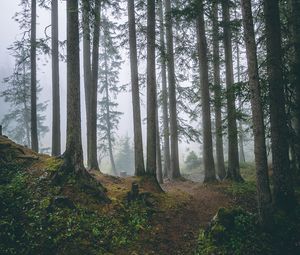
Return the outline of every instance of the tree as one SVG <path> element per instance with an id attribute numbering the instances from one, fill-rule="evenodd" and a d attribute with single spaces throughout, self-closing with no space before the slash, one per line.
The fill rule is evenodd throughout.
<path id="1" fill-rule="evenodd" d="M 205 172 L 204 182 L 216 181 L 215 166 L 214 164 L 212 138 L 211 125 L 210 99 L 208 71 L 207 43 L 206 38 L 205 31 L 204 10 L 203 5 L 203 1 L 199 0 L 198 3 L 197 29 L 197 38 L 198 52 L 200 75 L 200 80 L 202 108 L 202 120 L 203 142 L 203 160 Z"/>
<path id="2" fill-rule="evenodd" d="M 82 0 L 82 16 L 83 38 L 83 60 L 84 80 L 85 100 L 86 112 L 87 134 L 87 147 L 88 163 L 88 167 L 90 167 L 89 161 L 90 155 L 90 141 L 91 143 L 90 136 L 91 127 L 90 120 L 90 104 L 92 75 L 91 72 L 91 38 L 90 19 L 90 15 L 91 9 L 90 0 Z"/>
<path id="3" fill-rule="evenodd" d="M 159 0 L 158 5 L 159 3 L 159 10 L 160 32 L 160 52 L 161 72 L 162 94 L 163 121 L 163 128 L 162 132 L 163 136 L 163 152 L 164 166 L 163 175 L 166 176 L 171 177 L 170 168 L 170 155 L 169 122 L 168 99 L 167 76 L 166 71 L 167 73 L 166 64 L 166 58 L 165 35 L 165 28 L 164 19 L 163 4 L 162 0 Z"/>
<path id="4" fill-rule="evenodd" d="M 5 114 L 2 121 L 4 132 L 10 136 L 13 140 L 30 148 L 31 143 L 30 126 L 30 118 L 31 108 L 30 101 L 31 97 L 30 92 L 31 84 L 30 80 L 31 74 L 30 65 L 31 67 L 30 58 L 30 44 L 28 48 L 28 42 L 25 40 L 20 41 L 16 41 L 13 46 L 9 48 L 15 58 L 15 67 L 12 75 L 4 79 L 4 81 L 8 86 L 2 91 L 1 95 L 5 101 L 9 103 L 11 107 L 8 114 Z M 46 110 L 47 105 L 44 101 L 37 104 L 37 130 L 39 138 L 43 137 L 49 130 L 47 126 L 45 126 L 44 122 L 46 118 L 42 113 Z M 41 93 L 41 87 L 37 85 L 37 93 Z"/>
<path id="5" fill-rule="evenodd" d="M 178 150 L 178 127 L 177 118 L 176 95 L 175 73 L 174 56 L 173 33 L 173 25 L 171 11 L 171 4 L 170 0 L 165 0 L 166 24 L 166 33 L 167 55 L 168 82 L 169 98 L 170 120 L 170 132 L 171 148 L 170 161 L 171 175 L 171 179 L 178 178 L 180 177 L 179 161 Z"/>
<path id="6" fill-rule="evenodd" d="M 223 24 L 224 28 L 223 34 L 225 56 L 226 74 L 227 101 L 227 111 L 228 133 L 228 165 L 227 178 L 236 181 L 241 181 L 242 179 L 240 172 L 239 160 L 237 130 L 236 115 L 235 96 L 235 92 L 233 88 L 234 82 L 233 70 L 232 41 L 232 36 L 230 20 L 230 4 L 229 0 L 222 1 Z"/>
<path id="7" fill-rule="evenodd" d="M 272 222 L 272 198 L 269 184 L 267 156 L 265 138 L 265 128 L 263 116 L 263 108 L 261 98 L 261 91 L 259 79 L 258 68 L 257 54 L 252 13 L 251 4 L 251 0 L 241 0 L 242 8 L 243 22 L 248 68 L 248 73 L 251 98 L 252 117 L 253 121 L 254 139 L 254 151 L 255 155 L 257 191 L 259 217 L 261 224 L 267 227 L 270 227 Z"/>
<path id="8" fill-rule="evenodd" d="M 31 65 L 31 147 L 34 151 L 38 152 L 39 150 L 38 142 L 37 123 L 37 97 L 36 70 L 36 0 L 31 0 L 31 49 L 30 53 Z"/>
<path id="9" fill-rule="evenodd" d="M 199 169 L 201 164 L 201 160 L 194 151 L 190 151 L 186 158 L 184 162 L 185 162 L 186 169 L 188 170 Z"/>
<path id="10" fill-rule="evenodd" d="M 155 0 L 147 0 L 147 155 L 146 174 L 156 179 L 156 132 L 156 110 L 157 106 L 156 99 L 156 81 L 155 58 Z"/>
<path id="11" fill-rule="evenodd" d="M 293 75 L 293 83 L 296 94 L 296 101 L 295 99 L 296 105 L 296 128 L 295 126 L 297 138 L 296 145 L 296 155 L 298 163 L 298 170 L 300 173 L 300 72 L 299 74 L 300 66 L 300 2 L 296 0 L 289 0 L 291 1 L 292 13 L 292 19 L 291 17 L 292 23 L 292 37 L 294 54 L 293 61 L 292 69 Z"/>
<path id="12" fill-rule="evenodd" d="M 77 174 L 85 173 L 85 169 L 83 163 L 82 141 L 81 136 L 81 122 L 80 99 L 80 71 L 79 48 L 79 35 L 78 12 L 78 0 L 71 1 L 67 1 L 67 135 L 66 150 L 64 154 L 65 160 L 68 166 Z"/>
<path id="13" fill-rule="evenodd" d="M 120 139 L 120 142 L 118 151 L 116 155 L 116 167 L 117 169 L 126 171 L 128 174 L 133 175 L 135 166 L 134 163 L 134 150 L 132 146 L 131 141 L 128 135 L 126 135 L 126 136 Z"/>
<path id="14" fill-rule="evenodd" d="M 122 61 L 115 41 L 113 37 L 114 30 L 116 29 L 116 25 L 112 22 L 104 15 L 102 15 L 102 37 L 100 51 L 100 59 L 99 84 L 100 82 L 99 91 L 102 97 L 99 101 L 98 123 L 99 139 L 100 143 L 99 146 L 101 153 L 109 155 L 111 165 L 112 173 L 117 176 L 117 171 L 113 151 L 113 145 L 115 141 L 115 131 L 118 127 L 119 120 L 122 113 L 115 110 L 118 105 L 118 103 L 114 100 L 120 91 L 124 90 L 123 86 L 119 86 L 118 83 L 119 70 L 120 70 Z"/>
<path id="15" fill-rule="evenodd" d="M 294 197 L 294 192 L 290 169 L 287 124 L 287 119 L 285 111 L 285 104 L 284 89 L 282 67 L 282 59 L 281 36 L 280 26 L 279 5 L 279 0 L 266 0 L 264 3 L 264 12 L 266 29 L 267 51 L 267 68 L 269 88 L 270 106 L 271 139 L 272 157 L 272 164 L 274 184 L 273 188 L 274 202 L 276 206 L 283 209 L 287 209 L 293 206 L 295 202 Z"/>
<path id="16" fill-rule="evenodd" d="M 141 123 L 140 102 L 139 87 L 138 66 L 137 55 L 136 36 L 135 15 L 134 0 L 128 0 L 128 15 L 129 37 L 130 55 L 131 77 L 132 97 L 133 113 L 134 135 L 134 142 L 135 164 L 135 175 L 140 176 L 144 175 L 145 171 L 143 151 L 142 132 Z"/>
<path id="17" fill-rule="evenodd" d="M 221 95 L 222 87 L 221 89 L 220 70 L 220 60 L 219 37 L 218 13 L 218 1 L 214 0 L 212 4 L 212 11 L 213 41 L 213 70 L 214 84 L 214 88 L 215 106 L 214 104 L 215 112 L 215 118 L 216 146 L 216 150 L 217 170 L 218 176 L 221 180 L 225 178 L 226 174 L 224 161 L 223 142 L 223 137 L 222 130 L 223 132 L 222 123 L 222 100 Z"/>
<path id="18" fill-rule="evenodd" d="M 52 155 L 57 156 L 61 154 L 61 141 L 60 120 L 60 103 L 59 80 L 59 59 L 58 36 L 58 0 L 52 0 L 51 3 L 51 14 L 52 44 Z"/>
<path id="19" fill-rule="evenodd" d="M 156 176 L 159 183 L 162 184 L 163 182 L 162 164 L 161 149 L 160 136 L 159 121 L 158 106 L 157 104 L 156 115 L 156 159 L 157 161 L 156 166 L 157 172 Z"/>
<path id="20" fill-rule="evenodd" d="M 90 121 L 90 131 L 88 139 L 89 141 L 89 147 L 88 166 L 92 169 L 99 169 L 97 157 L 97 98 L 98 84 L 99 62 L 99 50 L 100 24 L 101 2 L 100 0 L 95 0 L 94 11 L 93 35 L 92 62 L 91 78 L 91 82 L 90 109 L 89 115 Z"/>

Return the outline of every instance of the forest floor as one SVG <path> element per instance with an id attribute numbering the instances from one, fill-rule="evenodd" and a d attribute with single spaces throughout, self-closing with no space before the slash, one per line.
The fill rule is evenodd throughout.
<path id="1" fill-rule="evenodd" d="M 230 208 L 240 204 L 251 210 L 255 210 L 255 196 L 252 190 L 243 190 L 236 193 L 236 187 L 232 189 L 232 184 L 228 182 L 205 184 L 202 183 L 202 175 L 196 174 L 185 175 L 191 179 L 182 178 L 178 181 L 172 182 L 165 180 L 165 183 L 161 185 L 165 193 L 154 195 L 154 208 L 155 212 L 151 219 L 152 230 L 143 237 L 140 242 L 135 244 L 135 248 L 130 247 L 130 250 L 119 250 L 117 254 L 159 254 L 166 255 L 171 254 L 173 255 L 194 254 L 197 244 L 199 232 L 199 228 L 206 228 L 217 213 L 220 208 Z M 108 196 L 115 201 L 125 196 L 130 189 L 131 183 L 139 181 L 134 177 L 121 178 L 104 175 L 98 172 L 93 172 L 93 174 L 108 190 Z M 151 191 L 151 186 L 142 184 L 140 186 L 141 192 L 146 192 Z M 246 195 L 248 198 L 242 203 L 239 202 L 244 199 L 239 195 Z"/>
<path id="2" fill-rule="evenodd" d="M 196 254 L 201 229 L 207 229 L 211 224 L 212 220 L 221 208 L 235 208 L 240 207 L 249 212 L 256 212 L 255 170 L 251 164 L 242 165 L 242 173 L 246 183 L 234 183 L 226 181 L 207 184 L 202 184 L 203 176 L 195 171 L 174 182 L 165 181 L 161 186 L 163 192 L 156 187 L 149 179 L 133 177 L 121 178 L 103 174 L 99 171 L 92 171 L 91 175 L 104 186 L 111 203 L 103 204 L 81 187 L 77 185 L 76 180 L 71 179 L 63 186 L 53 186 L 49 178 L 53 172 L 57 171 L 62 163 L 61 159 L 35 153 L 28 149 L 14 143 L 8 139 L 0 136 L 0 209 L 5 209 L 0 211 L 0 254 L 27 254 L 90 255 L 145 255 L 149 254 L 166 255 L 189 255 Z M 128 195 L 134 182 L 139 185 L 139 196 L 137 201 L 128 201 Z M 255 239 L 249 243 L 256 242 L 256 231 L 250 236 Z M 209 251 L 202 254 L 217 254 Z M 249 254 L 242 251 L 234 254 Z"/>

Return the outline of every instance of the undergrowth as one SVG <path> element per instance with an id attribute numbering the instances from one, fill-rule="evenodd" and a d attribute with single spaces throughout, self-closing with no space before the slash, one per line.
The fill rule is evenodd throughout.
<path id="1" fill-rule="evenodd" d="M 114 251 L 124 247 L 129 246 L 138 240 L 142 231 L 151 231 L 149 222 L 151 215 L 150 211 L 143 201 L 136 201 L 129 204 L 123 202 L 119 202 L 114 209 L 106 212 L 103 210 L 103 206 L 92 206 L 83 205 L 77 202 L 72 206 L 72 200 L 68 203 L 54 204 L 55 198 L 60 198 L 61 189 L 47 184 L 46 178 L 36 178 L 27 173 L 18 165 L 1 165 L 0 205 L 1 209 L 0 216 L 0 254 L 5 254 L 9 255 L 16 254 L 28 255 L 43 254 L 70 254 L 74 255 L 79 254 L 114 254 Z M 69 198 L 65 198 L 67 202 Z"/>

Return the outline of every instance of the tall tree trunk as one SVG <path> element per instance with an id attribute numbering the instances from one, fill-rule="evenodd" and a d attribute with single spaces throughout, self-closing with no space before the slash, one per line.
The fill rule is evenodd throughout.
<path id="1" fill-rule="evenodd" d="M 147 0 L 147 164 L 146 169 L 147 175 L 154 176 L 156 179 L 156 83 L 155 60 L 155 0 Z"/>
<path id="2" fill-rule="evenodd" d="M 236 181 L 241 181 L 242 179 L 240 172 L 239 160 L 238 145 L 238 137 L 236 118 L 235 93 L 233 89 L 234 79 L 233 70 L 232 47 L 232 37 L 230 19 L 230 11 L 229 0 L 223 0 L 222 3 L 223 20 L 224 30 L 224 48 L 225 54 L 226 76 L 227 100 L 227 109 L 228 131 L 228 165 L 227 178 Z"/>
<path id="3" fill-rule="evenodd" d="M 197 31 L 198 56 L 199 60 L 200 78 L 201 95 L 202 107 L 202 115 L 203 147 L 203 157 L 204 167 L 205 173 L 204 182 L 210 182 L 216 180 L 215 168 L 213 154 L 212 136 L 211 127 L 210 97 L 209 87 L 208 70 L 207 44 L 205 32 L 205 26 L 203 4 L 203 0 L 199 0 L 198 3 Z"/>
<path id="4" fill-rule="evenodd" d="M 243 121 L 240 119 L 238 122 L 238 133 L 239 153 L 239 161 L 243 163 L 245 163 L 244 143 L 243 124 L 242 126 Z M 242 82 L 241 81 L 240 75 L 241 77 L 240 70 L 240 50 L 238 42 L 236 43 L 237 63 L 237 69 L 238 83 Z M 239 106 L 239 110 L 242 111 L 243 109 L 243 104 L 240 97 L 238 99 Z M 237 19 L 237 16 L 236 17 Z"/>
<path id="5" fill-rule="evenodd" d="M 166 59 L 165 36 L 165 30 L 164 26 L 165 26 L 164 22 L 163 5 L 162 0 L 159 0 L 159 9 L 160 31 L 160 43 L 161 59 L 160 57 L 161 67 L 162 89 L 162 96 L 163 118 L 163 132 L 162 130 L 164 143 L 163 152 L 164 164 L 163 175 L 170 178 L 171 177 L 170 168 L 170 151 L 169 128 L 169 124 L 168 101 L 167 79 L 166 72 L 167 72 L 166 65 Z"/>
<path id="6" fill-rule="evenodd" d="M 216 141 L 216 148 L 217 166 L 217 170 L 218 176 L 222 181 L 226 175 L 224 159 L 223 145 L 223 141 L 222 114 L 222 101 L 221 94 L 222 88 L 221 90 L 220 69 L 220 60 L 219 39 L 219 35 L 218 12 L 218 0 L 214 0 L 212 8 L 213 12 L 212 19 L 213 17 L 213 69 L 214 75 L 215 107 L 215 119 Z"/>
<path id="7" fill-rule="evenodd" d="M 283 68 L 282 61 L 281 36 L 280 26 L 279 5 L 279 0 L 264 0 L 264 11 L 266 27 L 267 49 L 267 63 L 268 79 L 270 90 L 270 113 L 272 152 L 272 164 L 274 183 L 274 201 L 276 206 L 283 209 L 288 209 L 294 205 L 294 193 L 293 184 L 291 178 L 289 155 L 287 119 L 285 111 L 285 104 L 284 89 L 282 69 Z"/>
<path id="8" fill-rule="evenodd" d="M 81 122 L 80 99 L 80 71 L 79 48 L 79 39 L 78 4 L 78 0 L 74 0 L 70 1 L 67 1 L 67 137 L 66 150 L 64 155 L 67 163 L 70 167 L 70 169 L 74 169 L 75 173 L 79 173 L 84 170 L 81 133 Z"/>
<path id="9" fill-rule="evenodd" d="M 91 139 L 90 135 L 91 127 L 90 119 L 91 113 L 90 114 L 91 92 L 92 83 L 91 66 L 91 52 L 90 47 L 91 49 L 90 26 L 90 13 L 91 11 L 90 0 L 82 0 L 82 14 L 83 36 L 83 62 L 84 78 L 85 100 L 86 112 L 87 134 L 87 152 L 88 164 L 88 168 L 90 168 L 90 150 L 91 144 L 90 146 Z"/>
<path id="10" fill-rule="evenodd" d="M 111 165 L 112 172 L 115 176 L 116 175 L 118 174 L 116 169 L 115 162 L 113 154 L 111 131 L 111 124 L 110 119 L 111 121 L 110 112 L 110 102 L 109 95 L 108 80 L 107 71 L 108 73 L 107 54 L 107 47 L 105 43 L 105 52 L 104 56 L 105 66 L 105 88 L 106 106 L 106 116 L 107 134 L 108 144 L 109 154 Z"/>
<path id="11" fill-rule="evenodd" d="M 145 169 L 143 151 L 142 131 L 141 124 L 140 101 L 139 87 L 138 68 L 136 37 L 135 14 L 134 0 L 128 0 L 129 37 L 130 53 L 131 78 L 132 90 L 133 119 L 134 129 L 134 143 L 135 165 L 135 176 L 141 176 L 145 175 Z"/>
<path id="12" fill-rule="evenodd" d="M 291 0 L 292 12 L 292 31 L 294 51 L 294 56 L 293 61 L 294 61 L 292 69 L 293 71 L 293 81 L 295 89 L 296 95 L 296 123 L 295 128 L 297 137 L 296 146 L 295 150 L 296 150 L 297 163 L 298 167 L 298 176 L 300 176 L 300 71 L 299 73 L 300 67 L 300 2 L 297 0 Z"/>
<path id="13" fill-rule="evenodd" d="M 25 127 L 27 144 L 27 147 L 30 147 L 31 143 L 30 136 L 30 107 L 28 107 L 27 94 L 28 93 L 25 88 L 26 88 L 26 66 L 24 61 L 22 64 L 22 84 L 24 89 L 23 94 L 23 100 L 25 114 L 24 112 Z M 24 54 L 24 51 L 21 53 Z"/>
<path id="14" fill-rule="evenodd" d="M 37 153 L 39 150 L 38 141 L 37 120 L 37 90 L 36 69 L 36 0 L 32 0 L 31 3 L 31 49 L 30 53 L 31 61 L 31 146 L 32 150 L 36 151 Z"/>
<path id="15" fill-rule="evenodd" d="M 61 154 L 61 140 L 60 117 L 60 97 L 59 74 L 59 57 L 58 34 L 58 0 L 51 0 L 51 19 L 52 39 L 51 37 L 52 45 L 52 156 L 57 156 Z"/>
<path id="16" fill-rule="evenodd" d="M 90 119 L 90 131 L 88 139 L 89 140 L 88 145 L 90 146 L 89 150 L 88 161 L 88 166 L 92 169 L 99 170 L 99 167 L 97 157 L 97 106 L 98 84 L 99 58 L 99 49 L 100 27 L 101 0 L 95 0 L 94 15 L 93 41 L 92 56 L 92 69 L 91 76 L 92 74 L 91 84 L 90 107 L 89 117 Z"/>
<path id="17" fill-rule="evenodd" d="M 156 116 L 156 130 L 157 128 L 156 137 L 156 155 L 157 165 L 156 163 L 157 171 L 157 179 L 160 184 L 164 183 L 163 182 L 162 164 L 161 151 L 160 137 L 159 122 L 158 107 L 157 105 Z"/>
<path id="18" fill-rule="evenodd" d="M 243 22 L 248 68 L 248 73 L 251 98 L 251 103 L 254 134 L 254 147 L 256 170 L 256 180 L 259 218 L 262 225 L 266 227 L 270 227 L 272 223 L 272 198 L 269 183 L 268 170 L 267 155 L 265 139 L 265 131 L 262 101 L 261 100 L 261 91 L 258 72 L 257 52 L 255 39 L 254 28 L 251 6 L 251 0 L 241 0 L 242 8 Z"/>
<path id="19" fill-rule="evenodd" d="M 167 54 L 168 80 L 169 90 L 169 96 L 170 118 L 170 127 L 171 149 L 171 157 L 170 161 L 171 175 L 171 179 L 179 178 L 180 176 L 179 162 L 178 141 L 178 129 L 177 116 L 176 95 L 175 72 L 174 55 L 173 32 L 173 28 L 172 30 L 173 25 L 171 11 L 171 4 L 170 0 L 165 0 L 166 24 L 166 32 Z"/>

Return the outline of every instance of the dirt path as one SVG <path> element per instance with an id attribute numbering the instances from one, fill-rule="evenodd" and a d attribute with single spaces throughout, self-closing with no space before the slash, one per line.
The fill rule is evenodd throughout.
<path id="1" fill-rule="evenodd" d="M 214 186 L 209 186 L 190 181 L 181 181 L 179 182 L 167 183 L 162 185 L 163 189 L 170 195 L 175 197 L 180 194 L 186 194 L 188 198 L 187 200 L 181 202 L 177 208 L 164 211 L 159 214 L 155 218 L 155 224 L 158 227 L 154 234 L 156 237 L 153 244 L 156 244 L 155 250 L 151 254 L 160 254 L 164 255 L 171 254 L 185 254 L 189 255 L 194 253 L 197 242 L 198 235 L 200 227 L 205 227 L 209 223 L 220 207 L 228 207 L 231 203 L 230 199 L 225 195 L 218 192 Z"/>

